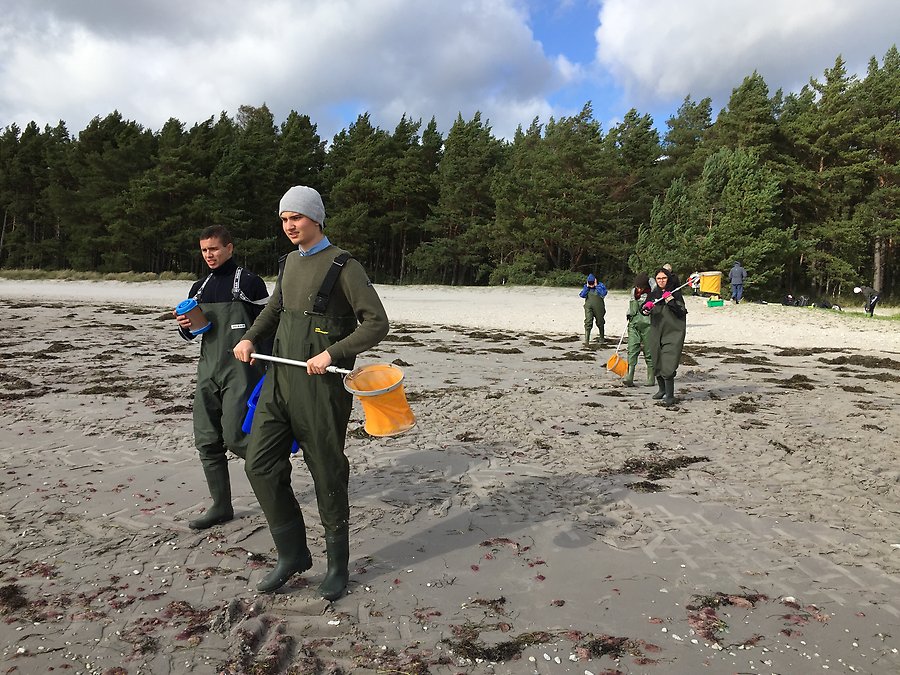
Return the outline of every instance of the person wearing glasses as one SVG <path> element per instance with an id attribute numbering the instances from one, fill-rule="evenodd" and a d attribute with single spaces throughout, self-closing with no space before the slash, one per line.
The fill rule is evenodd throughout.
<path id="1" fill-rule="evenodd" d="M 682 293 L 677 288 L 677 279 L 672 272 L 664 268 L 659 268 L 654 275 L 656 286 L 650 293 L 647 300 L 641 308 L 641 312 L 650 317 L 650 328 L 647 342 L 659 390 L 651 397 L 656 400 L 661 400 L 666 407 L 675 404 L 674 387 L 675 378 L 682 354 L 686 333 L 686 320 L 687 310 Z"/>

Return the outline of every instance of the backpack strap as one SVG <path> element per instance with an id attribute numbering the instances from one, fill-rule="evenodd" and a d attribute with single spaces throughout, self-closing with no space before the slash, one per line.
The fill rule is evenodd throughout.
<path id="1" fill-rule="evenodd" d="M 242 267 L 237 267 L 233 280 L 232 294 L 233 300 L 238 300 L 255 305 L 266 305 L 268 301 L 268 298 L 264 298 L 259 300 L 250 300 L 242 290 L 240 286 L 240 280 L 243 269 Z"/>
<path id="2" fill-rule="evenodd" d="M 205 287 L 212 277 L 214 273 L 210 273 L 203 282 L 200 286 L 197 291 L 194 295 L 192 299 L 196 301 L 199 304 L 201 300 L 201 296 L 203 291 Z"/>
<path id="3" fill-rule="evenodd" d="M 312 311 L 306 313 L 317 315 L 324 315 L 333 289 L 344 266 L 351 257 L 350 253 L 344 252 L 336 257 L 333 261 L 316 296 Z"/>
<path id="4" fill-rule="evenodd" d="M 283 296 L 283 289 L 280 288 L 285 266 L 289 254 L 285 254 L 278 259 L 278 272 L 276 286 L 280 291 L 278 301 L 277 311 L 280 313 L 284 311 Z"/>

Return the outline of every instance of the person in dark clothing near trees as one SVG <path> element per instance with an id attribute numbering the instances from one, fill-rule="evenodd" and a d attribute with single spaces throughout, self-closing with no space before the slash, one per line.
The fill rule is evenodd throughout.
<path id="1" fill-rule="evenodd" d="M 733 304 L 739 304 L 743 296 L 743 288 L 748 275 L 746 271 L 741 265 L 740 261 L 736 261 L 729 273 L 729 279 L 731 286 Z"/>
<path id="2" fill-rule="evenodd" d="M 674 382 L 682 353 L 686 332 L 686 319 L 687 311 L 682 293 L 677 288 L 676 277 L 668 270 L 661 268 L 655 273 L 656 288 L 651 291 L 641 310 L 643 314 L 649 315 L 651 320 L 648 341 L 648 345 L 659 390 L 651 398 L 662 401 L 667 406 L 674 404 Z"/>
<path id="3" fill-rule="evenodd" d="M 234 247 L 231 235 L 225 227 L 213 226 L 203 230 L 199 237 L 201 254 L 211 273 L 191 286 L 189 298 L 197 303 L 211 326 L 202 335 L 191 332 L 191 320 L 177 310 L 173 311 L 182 338 L 189 341 L 198 337 L 202 339 L 193 406 L 194 437 L 213 504 L 202 516 L 188 523 L 190 528 L 201 530 L 231 520 L 234 516 L 226 448 L 241 458 L 245 457 L 248 439 L 241 429 L 248 398 L 264 371 L 262 367 L 236 362 L 229 354 L 259 314 L 268 297 L 265 282 L 255 274 L 237 266 L 232 258 Z M 187 312 L 184 302 L 178 307 Z"/>
<path id="4" fill-rule="evenodd" d="M 854 293 L 858 294 L 862 294 L 865 299 L 864 311 L 872 318 L 874 315 L 874 310 L 880 298 L 880 292 L 871 287 L 865 286 L 858 286 L 854 288 Z"/>
<path id="5" fill-rule="evenodd" d="M 284 232 L 297 249 L 285 257 L 270 302 L 233 352 L 239 361 L 252 363 L 255 342 L 275 335 L 274 356 L 307 362 L 307 368 L 281 364 L 270 368 L 258 400 L 245 466 L 248 477 L 264 513 L 279 556 L 275 568 L 256 586 L 260 592 L 274 592 L 292 577 L 313 567 L 302 511 L 291 486 L 290 440 L 297 439 L 314 483 L 318 509 L 325 533 L 327 572 L 318 589 L 321 597 L 334 601 L 344 594 L 349 578 L 349 464 L 344 449 L 353 396 L 345 390 L 341 376 L 326 370 L 331 365 L 352 370 L 357 355 L 379 343 L 387 334 L 390 326 L 382 304 L 362 265 L 346 252 L 332 245 L 324 234 L 325 209 L 318 191 L 306 186 L 294 186 L 283 195 L 278 209 Z"/>

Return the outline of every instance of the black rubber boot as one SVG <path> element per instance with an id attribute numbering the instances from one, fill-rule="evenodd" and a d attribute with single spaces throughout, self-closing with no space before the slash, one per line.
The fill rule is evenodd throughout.
<path id="1" fill-rule="evenodd" d="M 325 578 L 319 587 L 319 594 L 325 599 L 331 601 L 337 600 L 344 594 L 349 578 L 349 529 L 333 533 L 326 533 L 327 571 Z"/>
<path id="2" fill-rule="evenodd" d="M 312 568 L 312 557 L 307 545 L 305 524 L 301 516 L 297 521 L 275 528 L 269 528 L 279 555 L 275 568 L 261 580 L 257 587 L 260 592 L 268 593 L 276 590 L 282 586 L 295 574 L 304 572 Z"/>
<path id="3" fill-rule="evenodd" d="M 665 395 L 663 399 L 664 406 L 670 406 L 675 403 L 674 390 L 674 377 L 669 378 L 665 378 Z"/>
<path id="4" fill-rule="evenodd" d="M 657 376 L 656 379 L 659 389 L 656 393 L 652 395 L 652 399 L 657 400 L 662 399 L 665 395 L 666 391 L 666 387 L 664 378 Z"/>
<path id="5" fill-rule="evenodd" d="M 222 462 L 208 466 L 203 467 L 210 494 L 213 500 L 213 505 L 206 511 L 204 515 L 194 520 L 189 521 L 188 525 L 191 529 L 203 530 L 219 524 L 227 522 L 233 519 L 234 513 L 231 501 L 231 495 L 230 480 L 227 459 L 223 458 Z"/>

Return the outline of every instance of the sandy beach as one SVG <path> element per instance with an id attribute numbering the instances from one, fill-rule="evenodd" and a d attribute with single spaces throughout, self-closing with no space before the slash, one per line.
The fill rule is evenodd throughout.
<path id="1" fill-rule="evenodd" d="M 896 322 L 865 319 L 858 307 L 841 311 L 749 304 L 712 308 L 688 296 L 688 337 L 673 408 L 657 406 L 650 387 L 626 387 L 604 367 L 625 324 L 626 295 L 612 292 L 607 300 L 607 342 L 586 348 L 581 344 L 583 313 L 577 289 L 521 288 L 378 287 L 393 326 L 388 339 L 357 362 L 399 364 L 417 425 L 405 435 L 378 439 L 365 433 L 363 409 L 355 403 L 346 449 L 351 463 L 351 577 L 348 596 L 330 604 L 314 594 L 326 564 L 311 481 L 301 459 L 295 459 L 293 486 L 306 515 L 315 566 L 276 595 L 257 595 L 255 585 L 276 561 L 272 541 L 237 457 L 231 457 L 236 520 L 198 534 L 186 526 L 209 502 L 191 431 L 191 401 L 199 346 L 178 339 L 169 312 L 187 293 L 183 282 L 0 282 L 3 359 L 0 363 L 0 661 L 2 673 L 166 674 L 171 673 L 666 673 L 900 673 L 900 466 L 898 460 L 900 337 Z"/>

